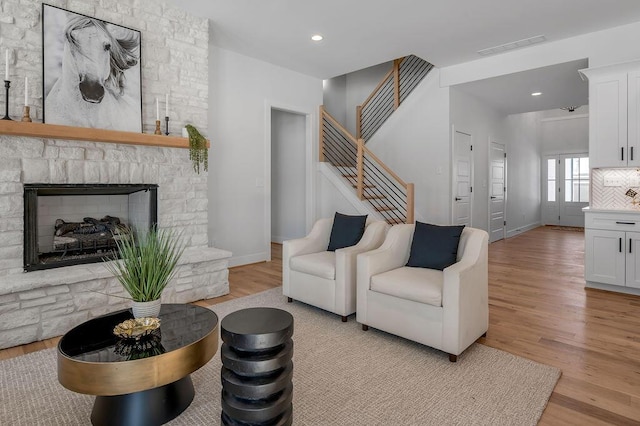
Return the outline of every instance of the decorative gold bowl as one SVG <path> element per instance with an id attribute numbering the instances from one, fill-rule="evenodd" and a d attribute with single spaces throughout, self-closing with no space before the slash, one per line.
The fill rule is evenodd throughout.
<path id="1" fill-rule="evenodd" d="M 126 339 L 133 339 L 137 340 L 148 335 L 160 327 L 160 318 L 145 317 L 143 318 L 138 318 L 126 320 L 114 327 L 113 332 L 116 336 Z"/>

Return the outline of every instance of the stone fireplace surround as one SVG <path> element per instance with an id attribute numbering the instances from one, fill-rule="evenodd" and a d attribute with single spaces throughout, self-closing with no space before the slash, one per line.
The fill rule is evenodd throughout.
<path id="1" fill-rule="evenodd" d="M 183 303 L 228 294 L 228 262 L 231 252 L 208 247 L 207 228 L 207 174 L 198 175 L 193 171 L 187 149 L 19 137 L 0 135 L 0 349 L 61 335 L 74 326 L 90 318 L 128 307 L 130 303 L 117 279 L 112 276 L 101 263 L 72 266 L 43 271 L 23 272 L 23 184 L 29 183 L 140 183 L 158 184 L 158 223 L 161 228 L 174 228 L 183 233 L 187 246 L 176 276 L 163 293 L 163 302 Z"/>

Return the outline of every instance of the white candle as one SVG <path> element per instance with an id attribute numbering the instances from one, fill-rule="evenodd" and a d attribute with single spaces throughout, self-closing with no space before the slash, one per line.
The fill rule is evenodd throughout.
<path id="1" fill-rule="evenodd" d="M 8 81 L 9 79 L 9 52 L 7 48 L 5 51 L 5 81 Z"/>
<path id="2" fill-rule="evenodd" d="M 160 119 L 159 112 L 159 101 L 157 97 L 156 98 L 156 120 L 159 120 Z"/>
<path id="3" fill-rule="evenodd" d="M 27 106 L 28 106 L 28 77 L 25 76 L 25 81 L 24 98 L 24 105 Z"/>
<path id="4" fill-rule="evenodd" d="M 168 117 L 169 115 L 169 94 L 166 94 L 166 102 L 165 117 Z"/>

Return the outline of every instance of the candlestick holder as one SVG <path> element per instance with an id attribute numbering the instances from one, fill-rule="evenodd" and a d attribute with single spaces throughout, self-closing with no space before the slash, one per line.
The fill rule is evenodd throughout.
<path id="1" fill-rule="evenodd" d="M 159 135 L 163 134 L 162 133 L 161 128 L 161 122 L 158 118 L 155 122 L 155 130 L 154 134 Z"/>
<path id="2" fill-rule="evenodd" d="M 5 116 L 1 119 L 4 120 L 12 120 L 9 116 L 9 98 L 10 80 L 4 80 L 6 92 L 5 101 Z"/>
<path id="3" fill-rule="evenodd" d="M 31 118 L 30 117 L 30 107 L 26 105 L 25 104 L 23 111 L 23 116 L 21 121 L 24 122 L 32 122 Z"/>
<path id="4" fill-rule="evenodd" d="M 165 116 L 165 135 L 169 135 L 169 116 Z"/>

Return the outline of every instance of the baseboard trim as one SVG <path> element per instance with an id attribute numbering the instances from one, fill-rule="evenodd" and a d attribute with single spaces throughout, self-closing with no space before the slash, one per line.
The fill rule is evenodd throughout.
<path id="1" fill-rule="evenodd" d="M 636 288 L 621 286 L 607 284 L 601 283 L 596 282 L 586 281 L 585 288 L 595 289 L 613 292 L 634 295 L 640 295 L 640 289 Z"/>
<path id="2" fill-rule="evenodd" d="M 539 221 L 527 225 L 510 230 L 507 230 L 507 233 L 506 238 L 510 238 L 512 237 L 541 226 L 541 224 Z"/>
<path id="3" fill-rule="evenodd" d="M 229 267 L 241 266 L 244 265 L 261 262 L 267 261 L 268 257 L 268 253 L 264 252 L 258 253 L 248 255 L 231 257 L 229 260 Z"/>

